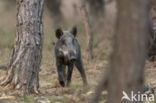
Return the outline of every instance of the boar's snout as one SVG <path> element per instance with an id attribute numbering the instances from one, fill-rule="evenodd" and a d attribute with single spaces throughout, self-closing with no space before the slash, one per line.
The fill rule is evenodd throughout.
<path id="1" fill-rule="evenodd" d="M 76 54 L 71 50 L 65 51 L 61 49 L 59 51 L 59 57 L 63 59 L 68 62 L 72 62 L 76 61 Z"/>
<path id="2" fill-rule="evenodd" d="M 72 51 L 70 51 L 69 54 L 69 61 L 72 62 L 76 61 L 76 54 Z"/>
<path id="3" fill-rule="evenodd" d="M 73 62 L 76 61 L 76 57 L 75 56 L 71 56 L 73 57 L 70 57 L 69 61 Z"/>

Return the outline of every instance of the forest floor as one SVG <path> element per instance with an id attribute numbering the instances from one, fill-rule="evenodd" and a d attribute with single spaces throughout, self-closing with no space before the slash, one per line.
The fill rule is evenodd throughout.
<path id="1" fill-rule="evenodd" d="M 82 56 L 87 77 L 89 83 L 88 87 L 83 87 L 83 85 L 81 77 L 77 69 L 75 67 L 74 69 L 72 79 L 71 86 L 67 88 L 67 87 L 64 88 L 59 85 L 57 77 L 57 72 L 55 64 L 54 47 L 51 43 L 56 41 L 54 30 L 45 30 L 44 44 L 43 49 L 43 56 L 39 78 L 40 78 L 40 95 L 28 95 L 22 96 L 15 94 L 12 90 L 8 90 L 2 87 L 0 87 L 0 103 L 88 103 L 88 102 L 94 94 L 94 91 L 98 83 L 98 82 L 102 76 L 104 69 L 106 69 L 108 65 L 109 59 L 108 60 L 110 53 L 111 55 L 112 47 L 112 35 L 108 34 L 103 35 L 99 32 L 96 37 L 94 41 L 94 54 L 95 58 L 92 60 L 88 61 L 86 57 L 85 46 L 84 30 L 81 28 L 81 24 L 80 24 L 78 29 L 80 32 L 77 37 L 79 41 L 81 46 Z M 10 33 L 15 33 L 15 30 L 9 30 L 2 29 L 0 35 L 1 40 L 0 43 L 0 64 L 2 64 L 8 61 L 10 57 L 10 55 L 12 48 L 13 42 L 15 35 L 11 36 Z M 151 62 L 147 61 L 145 69 L 145 76 L 146 84 L 151 85 L 149 86 L 155 87 L 156 85 L 156 62 Z M 100 103 L 105 103 L 106 99 L 106 95 L 107 93 L 108 92 L 104 91 L 100 99 Z M 6 71 L 0 70 L 0 78 L 4 77 L 6 75 Z"/>
<path id="2" fill-rule="evenodd" d="M 77 69 L 75 67 L 74 69 L 72 77 L 72 81 L 70 87 L 64 87 L 66 88 L 60 87 L 60 86 L 58 82 L 57 70 L 56 69 L 54 51 L 54 47 L 52 43 L 56 41 L 55 33 L 54 30 L 45 30 L 44 42 L 43 51 L 43 55 L 40 73 L 39 72 L 40 83 L 40 87 L 39 89 L 41 93 L 40 95 L 28 95 L 24 96 L 16 95 L 12 90 L 8 90 L 2 87 L 0 87 L 0 103 L 52 103 L 88 103 L 88 102 L 94 93 L 94 90 L 100 79 L 104 70 L 107 66 L 108 62 L 108 57 L 111 51 L 111 39 L 112 35 L 102 35 L 99 33 L 94 41 L 94 54 L 95 58 L 92 60 L 88 61 L 86 57 L 85 46 L 86 41 L 85 43 L 84 31 L 80 24 L 78 27 L 78 37 L 77 37 L 79 41 L 81 46 L 82 56 L 87 77 L 89 83 L 88 87 L 83 87 L 82 79 Z M 0 38 L 1 39 L 0 44 L 0 64 L 2 64 L 8 61 L 9 61 L 10 56 L 14 39 L 15 37 L 14 32 L 15 34 L 15 30 L 9 30 L 1 29 Z M 6 75 L 6 71 L 0 70 L 0 78 L 4 77 Z M 101 98 L 101 103 L 105 102 L 105 92 L 103 92 L 103 96 Z"/>

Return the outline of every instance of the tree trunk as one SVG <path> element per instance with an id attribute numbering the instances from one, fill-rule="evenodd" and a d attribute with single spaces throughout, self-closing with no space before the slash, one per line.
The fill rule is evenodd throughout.
<path id="1" fill-rule="evenodd" d="M 94 18 L 100 17 L 104 15 L 104 0 L 87 0 L 87 1 L 89 5 L 89 9 L 91 13 Z"/>
<path id="2" fill-rule="evenodd" d="M 107 88 L 108 88 L 108 103 L 122 103 L 120 102 L 129 103 L 142 103 L 139 101 L 121 101 L 123 95 L 122 92 L 125 91 L 129 97 L 132 90 L 136 94 L 140 91 L 142 91 L 142 89 L 144 81 L 143 74 L 144 76 L 144 70 L 146 51 L 147 35 L 151 35 L 149 33 L 149 24 L 149 10 L 149 0 L 119 0 L 118 3 L 118 12 L 117 21 L 114 40 L 114 44 L 113 48 L 114 48 L 111 58 L 109 71 L 107 75 L 107 76 L 104 77 L 109 79 L 107 80 L 105 79 L 99 84 L 99 88 L 101 88 L 101 91 L 98 88 L 97 94 L 99 95 L 98 91 L 102 92 L 101 83 L 105 87 L 108 80 Z M 93 99 L 92 103 L 97 103 L 96 99 L 99 97 L 95 96 L 96 98 Z"/>
<path id="3" fill-rule="evenodd" d="M 91 24 L 89 18 L 89 17 L 86 6 L 85 3 L 86 5 L 86 0 L 81 0 L 80 5 L 81 14 L 82 16 L 85 27 L 87 39 L 86 42 L 87 40 L 87 47 L 88 59 L 93 59 L 93 33 L 91 29 Z"/>
<path id="4" fill-rule="evenodd" d="M 118 3 L 118 9 L 119 9 L 116 28 L 115 34 L 116 32 L 114 46 L 114 51 L 112 55 L 111 65 L 110 70 L 111 68 L 111 76 L 109 77 L 108 90 L 108 102 L 111 103 L 121 103 L 122 92 L 125 91 L 129 96 L 132 90 L 133 92 L 137 94 L 142 89 L 144 81 L 144 76 L 143 78 L 144 73 L 144 69 L 146 52 L 147 35 L 151 35 L 149 33 L 148 21 L 149 23 L 149 0 L 119 0 Z M 132 102 L 135 103 L 135 102 L 136 101 Z"/>
<path id="5" fill-rule="evenodd" d="M 43 12 L 43 8 L 44 0 L 17 0 L 17 30 L 15 42 L 13 49 L 11 58 L 9 66 L 8 73 L 5 79 L 1 84 L 1 85 L 9 87 L 20 90 L 24 93 L 38 93 L 39 83 L 39 72 L 42 56 L 43 33 L 43 24 L 42 20 Z"/>

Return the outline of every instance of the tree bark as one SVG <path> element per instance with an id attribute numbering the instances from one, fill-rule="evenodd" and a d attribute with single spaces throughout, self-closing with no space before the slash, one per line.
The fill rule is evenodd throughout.
<path id="1" fill-rule="evenodd" d="M 89 17 L 86 6 L 85 3 L 86 5 L 86 0 L 81 0 L 80 5 L 81 14 L 82 16 L 85 27 L 86 34 L 87 40 L 86 39 L 87 43 L 87 47 L 88 59 L 93 59 L 93 33 L 91 27 L 91 25 Z"/>
<path id="2" fill-rule="evenodd" d="M 119 103 L 123 102 L 121 99 L 123 95 L 122 92 L 124 91 L 130 96 L 131 91 L 132 91 L 137 94 L 139 90 L 141 93 L 143 87 L 144 79 L 143 74 L 144 76 L 144 70 L 146 51 L 147 36 L 150 35 L 149 32 L 149 10 L 149 0 L 119 0 L 117 4 L 118 4 L 118 13 L 116 27 L 115 33 L 114 40 L 113 52 L 111 56 L 109 72 L 108 76 L 108 85 L 107 85 L 108 89 L 108 103 Z M 124 102 L 125 103 L 142 103 L 139 101 L 128 101 L 124 100 Z M 97 103 L 97 101 L 95 101 L 97 97 L 96 95 L 95 97 L 92 102 L 93 103 Z M 100 90 L 97 89 L 97 95 Z M 101 85 L 101 83 L 105 83 L 107 82 L 102 82 L 98 84 Z M 102 80 L 107 81 L 106 78 Z M 102 85 L 104 86 L 107 84 Z M 102 87 L 101 90 L 103 89 Z"/>
<path id="3" fill-rule="evenodd" d="M 1 84 L 1 85 L 5 86 L 10 87 L 13 89 L 17 89 L 23 92 L 24 93 L 38 93 L 39 83 L 39 72 L 42 56 L 43 35 L 43 24 L 42 20 L 43 14 L 43 8 L 44 0 L 17 0 L 17 30 L 16 37 L 12 53 L 10 62 L 9 64 L 8 73 L 5 79 Z"/>

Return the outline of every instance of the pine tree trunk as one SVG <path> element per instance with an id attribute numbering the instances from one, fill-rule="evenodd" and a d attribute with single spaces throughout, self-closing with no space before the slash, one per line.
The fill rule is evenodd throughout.
<path id="1" fill-rule="evenodd" d="M 9 87 L 23 91 L 25 93 L 38 93 L 39 83 L 39 72 L 42 56 L 43 33 L 43 24 L 42 20 L 43 12 L 43 8 L 44 0 L 17 0 L 17 30 L 16 37 L 14 45 L 10 62 L 9 66 L 8 73 L 5 79 L 1 84 L 1 85 Z"/>

